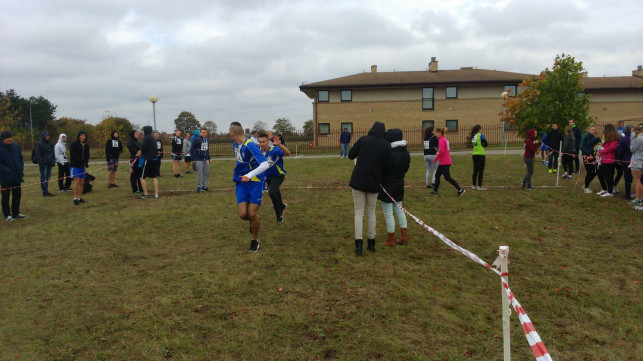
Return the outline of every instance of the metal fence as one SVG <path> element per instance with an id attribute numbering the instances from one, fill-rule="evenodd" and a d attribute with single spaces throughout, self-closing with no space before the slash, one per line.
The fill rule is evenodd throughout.
<path id="1" fill-rule="evenodd" d="M 285 144 L 293 154 L 339 154 L 340 147 L 339 138 L 341 133 L 339 129 L 326 134 L 308 135 L 302 131 L 289 134 L 285 136 Z M 211 157 L 234 157 L 232 145 L 233 141 L 227 134 L 216 134 L 209 137 Z M 404 138 L 407 142 L 409 151 L 418 152 L 423 151 L 423 130 L 418 127 L 401 128 Z M 483 125 L 482 132 L 487 140 L 491 149 L 503 147 L 502 140 L 503 133 L 502 124 L 498 122 L 494 125 Z M 452 150 L 465 149 L 469 144 L 467 138 L 470 134 L 470 129 L 460 129 L 454 131 L 450 129 L 447 135 Z M 505 143 L 508 148 L 522 147 L 525 138 L 520 137 L 515 130 L 505 130 L 504 135 Z M 90 141 L 90 151 L 92 159 L 104 159 L 105 155 L 104 145 Z M 32 144 L 29 140 L 17 142 L 23 151 L 26 161 L 31 161 Z M 351 140 L 351 146 L 362 136 L 366 135 L 370 129 L 353 129 Z M 171 134 L 164 134 L 161 138 L 165 152 L 170 154 L 171 146 Z M 125 145 L 126 141 L 122 140 L 124 148 L 121 158 L 127 158 L 129 153 Z M 595 124 L 599 127 L 609 123 L 616 125 L 617 121 L 612 122 L 598 122 Z M 51 139 L 58 139 L 53 135 Z M 169 154 L 165 157 L 169 159 Z"/>

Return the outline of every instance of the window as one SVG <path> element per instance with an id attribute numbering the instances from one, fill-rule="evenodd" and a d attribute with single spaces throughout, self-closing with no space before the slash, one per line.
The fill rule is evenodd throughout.
<path id="1" fill-rule="evenodd" d="M 341 126 L 340 130 L 342 133 L 345 128 L 349 131 L 348 132 L 352 134 L 353 132 L 353 123 L 351 122 L 347 123 L 341 123 Z"/>
<path id="2" fill-rule="evenodd" d="M 446 120 L 446 126 L 449 132 L 457 132 L 458 130 L 458 120 Z"/>
<path id="3" fill-rule="evenodd" d="M 323 135 L 331 134 L 330 133 L 330 124 L 328 123 L 319 123 L 318 126 L 318 134 Z"/>
<path id="4" fill-rule="evenodd" d="M 458 94 L 457 87 L 453 86 L 451 87 L 446 87 L 446 97 L 447 99 L 456 98 L 458 97 Z"/>
<path id="5" fill-rule="evenodd" d="M 516 88 L 518 88 L 514 85 L 509 85 L 511 86 L 506 86 L 504 87 L 504 91 L 507 92 L 509 97 L 515 97 L 516 95 Z"/>
<path id="6" fill-rule="evenodd" d="M 341 90 L 341 101 L 344 102 L 351 102 L 352 100 L 352 90 Z"/>
<path id="7" fill-rule="evenodd" d="M 329 91 L 327 90 L 322 90 L 318 91 L 318 102 L 329 102 Z"/>
<path id="8" fill-rule="evenodd" d="M 432 88 L 423 88 L 422 91 L 422 109 L 425 110 L 430 110 L 434 109 L 434 89 Z"/>
<path id="9" fill-rule="evenodd" d="M 422 128 L 423 132 L 426 128 L 430 127 L 434 127 L 434 121 L 432 120 L 423 120 L 422 123 Z"/>

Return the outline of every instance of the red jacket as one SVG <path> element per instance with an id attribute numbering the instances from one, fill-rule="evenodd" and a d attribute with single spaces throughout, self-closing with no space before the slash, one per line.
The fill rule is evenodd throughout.
<path id="1" fill-rule="evenodd" d="M 524 147 L 524 158 L 531 158 L 533 159 L 538 148 L 538 143 L 535 142 L 536 134 L 536 129 L 529 129 L 526 133 L 526 137 Z"/>

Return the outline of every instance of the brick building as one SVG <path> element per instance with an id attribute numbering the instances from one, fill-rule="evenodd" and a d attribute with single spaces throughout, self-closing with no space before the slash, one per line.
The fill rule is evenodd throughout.
<path id="1" fill-rule="evenodd" d="M 316 141 L 320 137 L 338 134 L 343 128 L 354 129 L 369 128 L 375 120 L 383 122 L 389 127 L 422 129 L 428 126 L 447 126 L 450 132 L 468 132 L 474 124 L 490 127 L 500 127 L 498 113 L 502 111 L 501 93 L 505 91 L 514 95 L 519 89 L 518 85 L 531 74 L 479 69 L 469 67 L 456 70 L 439 70 L 437 61 L 433 57 L 426 71 L 378 72 L 376 64 L 371 67 L 371 71 L 323 81 L 301 85 L 300 90 L 313 100 L 313 120 Z M 587 77 L 583 79 L 585 92 L 591 95 L 590 116 L 595 116 L 601 121 L 634 120 L 643 118 L 643 71 L 640 66 L 631 76 L 613 77 Z"/>

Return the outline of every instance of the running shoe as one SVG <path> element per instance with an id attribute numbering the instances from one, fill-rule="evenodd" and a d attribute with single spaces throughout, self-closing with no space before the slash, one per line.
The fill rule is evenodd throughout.
<path id="1" fill-rule="evenodd" d="M 251 240 L 250 247 L 249 246 L 249 251 L 254 252 L 256 253 L 260 247 L 259 244 L 258 240 Z"/>
<path id="2" fill-rule="evenodd" d="M 465 192 L 466 191 L 462 188 L 458 190 L 457 195 L 458 197 L 462 196 Z"/>

